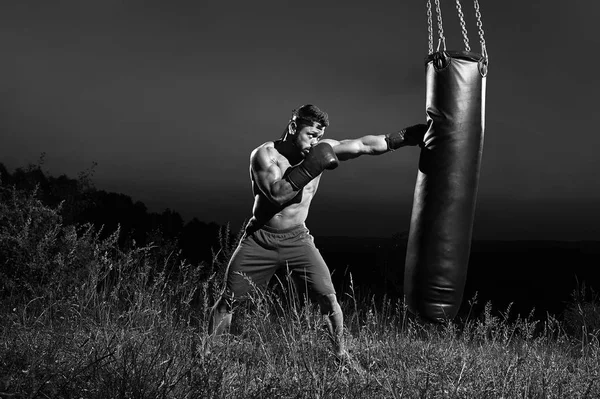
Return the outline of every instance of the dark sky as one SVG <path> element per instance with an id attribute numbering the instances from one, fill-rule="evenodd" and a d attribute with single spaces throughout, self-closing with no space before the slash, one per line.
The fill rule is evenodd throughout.
<path id="1" fill-rule="evenodd" d="M 179 211 L 186 220 L 195 216 L 206 222 L 228 223 L 236 230 L 249 215 L 252 203 L 248 173 L 249 152 L 261 143 L 279 137 L 294 107 L 313 102 L 330 113 L 331 125 L 326 134 L 335 139 L 353 138 L 368 134 L 383 134 L 424 120 L 425 82 L 423 60 L 427 52 L 426 1 L 317 1 L 289 2 L 270 0 L 253 2 L 151 1 L 12 1 L 0 3 L 0 113 L 0 161 L 11 169 L 35 161 L 46 152 L 45 168 L 54 175 L 65 174 L 74 177 L 97 161 L 94 180 L 97 188 L 127 194 L 158 212 L 166 207 Z M 600 239 L 600 135 L 596 124 L 600 83 L 597 71 L 600 36 L 596 30 L 599 2 L 575 0 L 569 2 L 480 0 L 490 64 L 487 86 L 486 134 L 474 234 L 475 239 Z M 315 235 L 388 236 L 408 229 L 419 151 L 414 147 L 377 157 L 365 157 L 347 162 L 323 177 L 307 223 Z M 462 40 L 453 1 L 441 1 L 449 49 L 462 49 Z M 472 2 L 462 0 L 472 49 L 479 50 Z"/>

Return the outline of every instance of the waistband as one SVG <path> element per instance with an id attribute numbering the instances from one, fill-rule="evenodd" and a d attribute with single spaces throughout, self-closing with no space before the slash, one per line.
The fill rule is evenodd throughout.
<path id="1" fill-rule="evenodd" d="M 245 230 L 245 234 L 252 234 L 252 233 L 260 230 L 274 234 L 286 234 L 295 232 L 299 231 L 308 230 L 305 223 L 300 224 L 296 225 L 288 228 L 280 229 L 269 226 L 264 225 L 260 226 L 252 226 L 248 224 Z"/>
<path id="2" fill-rule="evenodd" d="M 282 234 L 294 232 L 299 230 L 303 230 L 307 229 L 306 225 L 304 223 L 283 229 L 279 229 L 268 226 L 261 226 L 260 229 L 268 232 L 278 234 Z"/>

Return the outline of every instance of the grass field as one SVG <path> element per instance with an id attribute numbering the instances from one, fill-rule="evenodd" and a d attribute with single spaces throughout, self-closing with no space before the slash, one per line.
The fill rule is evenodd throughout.
<path id="1" fill-rule="evenodd" d="M 600 398 L 600 315 L 597 299 L 582 287 L 562 315 L 549 315 L 543 320 L 482 304 L 483 311 L 443 325 L 428 324 L 411 317 L 401 302 L 355 295 L 353 283 L 338 292 L 345 316 L 347 346 L 351 357 L 341 361 L 332 355 L 322 319 L 313 305 L 301 302 L 284 282 L 280 290 L 254 294 L 251 301 L 238 310 L 231 334 L 221 338 L 208 356 L 204 356 L 208 312 L 218 293 L 226 263 L 236 243 L 229 231 L 223 231 L 212 263 L 193 266 L 181 258 L 174 243 L 166 242 L 124 250 L 116 246 L 118 231 L 104 239 L 89 226 L 63 226 L 58 210 L 46 207 L 33 195 L 3 188 L 0 206 L 0 283 L 0 397 L 9 398 Z"/>
<path id="2" fill-rule="evenodd" d="M 161 291 L 165 281 L 143 282 L 144 274 L 131 272 L 128 287 L 98 293 L 91 283 L 68 298 L 55 301 L 40 298 L 2 310 L 0 344 L 0 397 L 32 398 L 336 398 L 600 398 L 600 350 L 597 331 L 590 333 L 582 323 L 583 334 L 575 336 L 569 334 L 553 316 L 543 323 L 509 314 L 494 316 L 490 303 L 486 305 L 484 313 L 467 321 L 436 325 L 419 322 L 409 316 L 401 303 L 357 301 L 348 294 L 343 301 L 346 319 L 346 337 L 351 359 L 340 361 L 332 355 L 319 313 L 310 303 L 303 306 L 288 296 L 258 295 L 243 309 L 239 309 L 232 335 L 224 336 L 206 357 L 203 352 L 206 335 L 206 305 L 186 302 L 186 292 Z M 180 289 L 192 287 L 184 281 Z M 199 288 L 207 291 L 208 283 Z"/>

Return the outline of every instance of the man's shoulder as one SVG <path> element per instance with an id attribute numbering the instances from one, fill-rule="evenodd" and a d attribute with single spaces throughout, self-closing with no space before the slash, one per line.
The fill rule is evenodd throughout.
<path id="1" fill-rule="evenodd" d="M 279 152 L 275 149 L 275 145 L 274 141 L 269 141 L 260 145 L 254 149 L 251 153 L 251 159 L 256 158 L 254 157 L 261 156 L 270 155 Z"/>
<path id="2" fill-rule="evenodd" d="M 274 141 L 270 141 L 264 143 L 257 147 L 251 152 L 250 159 L 251 164 L 253 165 L 257 163 L 271 163 L 278 158 L 280 154 L 275 147 Z"/>

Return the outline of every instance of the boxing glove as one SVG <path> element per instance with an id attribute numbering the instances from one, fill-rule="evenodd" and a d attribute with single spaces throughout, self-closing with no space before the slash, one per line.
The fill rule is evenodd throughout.
<path id="1" fill-rule="evenodd" d="M 417 145 L 422 146 L 423 142 L 423 138 L 428 129 L 428 125 L 424 124 L 419 124 L 405 128 L 400 131 L 385 135 L 385 139 L 388 147 L 388 150 L 392 151 L 404 146 L 413 146 Z"/>
<path id="2" fill-rule="evenodd" d="M 295 190 L 300 190 L 313 179 L 327 169 L 331 170 L 337 168 L 339 161 L 331 145 L 327 143 L 320 143 L 311 148 L 311 149 L 301 163 L 293 167 L 287 168 L 285 178 Z"/>

